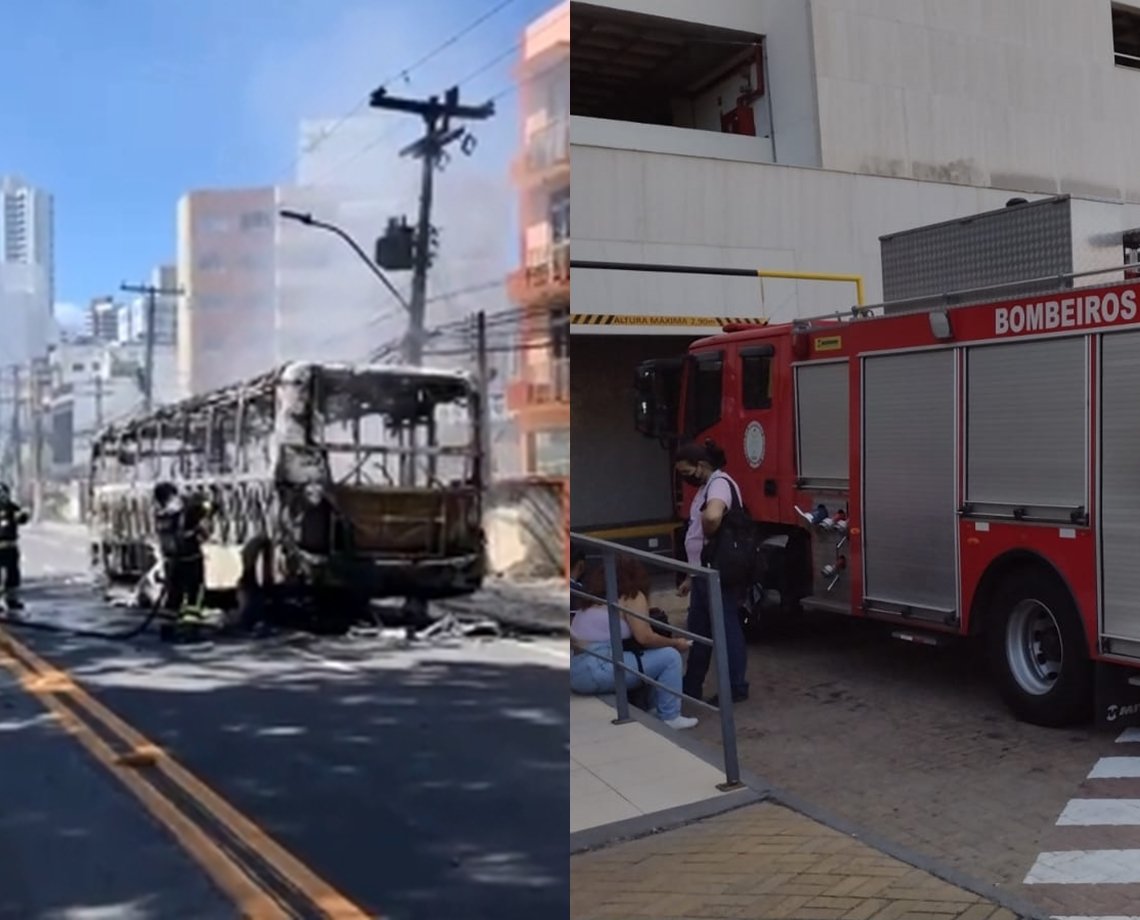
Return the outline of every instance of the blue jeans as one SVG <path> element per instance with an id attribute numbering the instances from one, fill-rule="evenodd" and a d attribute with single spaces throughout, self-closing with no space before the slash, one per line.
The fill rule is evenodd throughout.
<path id="1" fill-rule="evenodd" d="M 640 655 L 645 675 L 669 688 L 673 693 L 663 691 L 652 685 L 648 685 L 651 704 L 662 720 L 668 721 L 680 715 L 681 704 L 680 696 L 682 681 L 682 662 L 680 654 L 674 647 L 649 648 Z M 589 695 L 611 692 L 615 687 L 614 667 L 610 660 L 612 654 L 609 641 L 585 646 L 591 654 L 584 652 L 573 654 L 570 665 L 570 687 L 573 693 Z M 629 670 L 624 671 L 626 688 L 634 688 L 639 682 L 638 665 L 634 653 L 626 651 L 623 659 Z M 594 656 L 604 654 L 605 660 Z"/>
<path id="2" fill-rule="evenodd" d="M 737 590 L 721 586 L 730 687 L 734 695 L 748 694 L 748 683 L 746 678 L 747 652 L 742 622 L 739 613 L 740 598 Z M 687 627 L 690 632 L 712 639 L 711 609 L 709 590 L 709 582 L 704 578 L 692 577 Z M 702 699 L 703 687 L 711 662 L 713 650 L 711 646 L 694 642 L 690 650 L 684 680 L 685 694 Z"/>

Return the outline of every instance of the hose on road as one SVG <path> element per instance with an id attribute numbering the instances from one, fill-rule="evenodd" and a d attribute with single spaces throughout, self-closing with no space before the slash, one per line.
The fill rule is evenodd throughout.
<path id="1" fill-rule="evenodd" d="M 140 621 L 118 630 L 102 630 L 70 626 L 47 621 L 31 619 L 24 616 L 13 616 L 11 611 L 0 612 L 0 625 L 70 636 L 108 641 L 128 641 L 142 635 L 160 617 L 165 620 L 174 619 L 164 608 L 166 593 L 164 588 L 155 594 Z"/>
<path id="2" fill-rule="evenodd" d="M 148 610 L 139 622 L 126 628 L 115 631 L 78 628 L 50 622 L 12 616 L 9 611 L 0 616 L 0 625 L 60 634 L 80 638 L 87 638 L 110 641 L 127 641 L 137 637 L 147 630 L 162 611 L 160 605 L 156 604 Z"/>

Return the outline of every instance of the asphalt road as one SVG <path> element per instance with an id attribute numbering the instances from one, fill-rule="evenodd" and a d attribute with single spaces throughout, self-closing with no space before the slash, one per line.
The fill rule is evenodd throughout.
<path id="1" fill-rule="evenodd" d="M 564 640 L 454 639 L 413 647 L 393 637 L 247 642 L 168 646 L 148 637 L 132 643 L 110 643 L 10 628 L 18 642 L 71 676 L 87 695 L 155 744 L 271 840 L 251 834 L 230 846 L 274 892 L 289 888 L 272 872 L 274 843 L 296 858 L 306 872 L 368 916 L 399 918 L 529 918 L 568 915 L 567 815 L 569 810 L 567 656 Z M 152 768 L 105 767 L 83 749 L 4 668 L 0 685 L 0 918 L 229 918 L 241 913 L 169 828 L 153 818 L 116 776 L 116 770 L 151 776 Z M 29 616 L 82 625 L 107 615 L 75 577 L 86 564 L 85 547 L 76 532 L 31 528 L 23 538 Z M 214 837 L 224 838 L 204 796 L 176 791 L 163 772 L 154 785 Z M 502 586 L 483 603 L 500 610 L 511 603 L 510 589 Z"/>

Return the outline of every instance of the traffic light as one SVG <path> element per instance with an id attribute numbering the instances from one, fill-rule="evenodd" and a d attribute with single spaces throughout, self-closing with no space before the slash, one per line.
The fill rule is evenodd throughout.
<path id="1" fill-rule="evenodd" d="M 414 248 L 414 229 L 408 225 L 406 217 L 396 218 L 389 218 L 387 229 L 383 235 L 376 240 L 375 259 L 378 266 L 390 271 L 412 270 L 414 262 L 413 256 Z"/>

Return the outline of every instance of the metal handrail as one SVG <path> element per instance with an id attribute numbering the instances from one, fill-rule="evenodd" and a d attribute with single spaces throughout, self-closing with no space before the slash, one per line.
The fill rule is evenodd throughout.
<path id="1" fill-rule="evenodd" d="M 641 680 L 667 692 L 719 712 L 724 756 L 725 783 L 718 786 L 723 791 L 741 786 L 736 735 L 724 621 L 725 614 L 720 587 L 720 576 L 716 570 L 670 559 L 608 541 L 571 532 L 570 543 L 594 549 L 602 555 L 606 584 L 606 598 L 601 598 L 571 586 L 570 595 L 588 599 L 606 605 L 609 614 L 610 658 L 584 648 L 578 651 L 610 662 L 615 670 L 615 725 L 631 722 L 626 681 L 616 679 L 618 671 L 636 673 Z M 625 663 L 620 624 L 620 615 L 631 616 L 711 647 L 716 665 L 719 705 L 715 707 L 705 701 L 671 689 Z M 712 638 L 701 636 L 667 622 L 661 622 L 622 607 L 618 602 L 616 564 L 618 554 L 634 558 L 656 567 L 681 573 L 693 578 L 705 578 L 708 582 Z"/>

